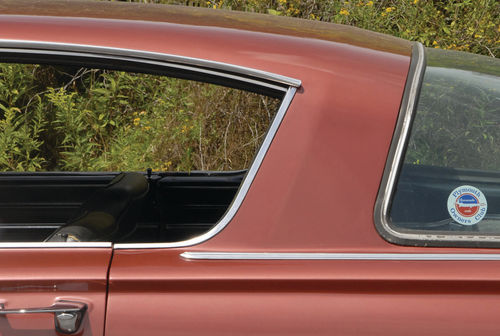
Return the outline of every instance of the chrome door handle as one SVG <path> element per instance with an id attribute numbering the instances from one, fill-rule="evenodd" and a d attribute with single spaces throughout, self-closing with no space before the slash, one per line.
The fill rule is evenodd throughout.
<path id="1" fill-rule="evenodd" d="M 71 334 L 76 332 L 79 330 L 82 320 L 87 309 L 87 304 L 79 302 L 63 300 L 59 300 L 49 307 L 17 309 L 5 309 L 4 304 L 0 302 L 0 316 L 11 314 L 24 314 L 47 313 L 54 313 L 55 330 L 63 334 Z"/>

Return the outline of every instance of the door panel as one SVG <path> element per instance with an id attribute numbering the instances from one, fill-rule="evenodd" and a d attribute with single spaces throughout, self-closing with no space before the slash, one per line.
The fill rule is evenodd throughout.
<path id="1" fill-rule="evenodd" d="M 66 300 L 80 302 L 87 304 L 88 308 L 83 317 L 80 329 L 75 335 L 86 336 L 96 336 L 103 335 L 106 297 L 106 281 L 108 268 L 112 252 L 110 248 L 20 248 L 18 249 L 0 249 L 0 303 L 3 303 L 5 309 L 28 309 L 52 306 L 57 300 Z M 58 335 L 55 330 L 53 313 L 18 314 L 0 315 L 0 336 L 49 336 Z"/>
<path id="2" fill-rule="evenodd" d="M 106 329 L 106 336 L 147 335 L 402 335 L 499 335 L 500 297 L 500 261 L 447 261 L 319 260 L 187 260 L 180 257 L 180 253 L 190 249 L 152 250 L 116 250 L 111 268 Z"/>

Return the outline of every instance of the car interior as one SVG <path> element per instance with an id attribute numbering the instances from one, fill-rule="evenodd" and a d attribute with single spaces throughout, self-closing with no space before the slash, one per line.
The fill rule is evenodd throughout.
<path id="1" fill-rule="evenodd" d="M 231 203 L 247 171 L 229 172 L 162 172 L 80 173 L 1 173 L 0 178 L 0 236 L 4 242 L 30 241 L 37 242 L 85 241 L 90 242 L 106 241 L 121 242 L 168 242 L 185 240 L 207 231 L 221 218 Z"/>
<path id="2" fill-rule="evenodd" d="M 391 215 L 392 224 L 402 231 L 409 232 L 422 232 L 427 231 L 447 233 L 454 232 L 458 234 L 462 232 L 476 232 L 498 234 L 500 219 L 500 191 L 498 187 L 500 180 L 500 174 L 498 171 L 442 167 L 426 165 L 404 164 L 399 179 L 398 185 L 392 202 Z M 446 204 L 451 191 L 462 185 L 469 185 L 477 187 L 487 196 L 488 208 L 486 216 L 480 223 L 468 226 L 457 223 L 449 216 Z"/>

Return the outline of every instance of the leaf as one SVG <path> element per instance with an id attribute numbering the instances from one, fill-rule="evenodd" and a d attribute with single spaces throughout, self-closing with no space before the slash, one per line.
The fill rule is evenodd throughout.
<path id="1" fill-rule="evenodd" d="M 0 109 L 4 111 L 5 112 L 9 112 L 9 111 L 5 106 L 0 103 Z"/>
<path id="2" fill-rule="evenodd" d="M 268 14 L 274 15 L 278 16 L 282 14 L 282 12 L 272 9 L 267 9 Z"/>
<path id="3" fill-rule="evenodd" d="M 101 88 L 96 88 L 91 91 L 94 93 L 96 93 L 101 94 L 107 96 L 109 95 L 109 91 L 105 89 Z"/>

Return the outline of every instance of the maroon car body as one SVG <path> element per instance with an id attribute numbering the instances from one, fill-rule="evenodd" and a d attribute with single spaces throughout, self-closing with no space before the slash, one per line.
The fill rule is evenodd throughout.
<path id="1" fill-rule="evenodd" d="M 175 243 L 153 244 L 121 244 L 101 243 L 63 246 L 46 243 L 0 243 L 0 297 L 6 309 L 48 307 L 58 300 L 85 302 L 88 306 L 78 335 L 258 335 L 497 335 L 500 331 L 500 260 L 481 257 L 498 256 L 497 251 L 489 248 L 405 246 L 394 244 L 381 237 L 374 223 L 374 211 L 403 99 L 417 44 L 351 27 L 277 17 L 193 8 L 70 1 L 6 1 L 0 2 L 0 53 L 16 49 L 83 52 L 81 46 L 101 48 L 164 54 L 258 70 L 298 80 L 283 84 L 293 90 L 285 115 L 239 207 L 227 223 L 199 237 Z M 0 335 L 55 335 L 52 313 L 0 315 Z"/>

